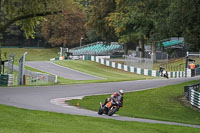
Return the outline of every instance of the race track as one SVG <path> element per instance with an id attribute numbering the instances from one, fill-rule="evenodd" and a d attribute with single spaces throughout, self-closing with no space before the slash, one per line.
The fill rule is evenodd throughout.
<path id="1" fill-rule="evenodd" d="M 77 80 L 90 80 L 103 79 L 103 78 L 87 74 L 79 71 L 73 70 L 69 68 L 58 65 L 49 61 L 29 61 L 31 62 L 26 62 L 25 65 L 42 71 L 55 75 L 57 75 L 64 78 L 68 79 Z"/>
<path id="2" fill-rule="evenodd" d="M 64 100 L 72 97 L 76 97 L 101 94 L 110 94 L 122 88 L 125 92 L 135 91 L 154 88 L 156 87 L 179 83 L 192 80 L 199 79 L 199 77 L 195 77 L 193 78 L 167 79 L 141 80 L 137 81 L 118 82 L 106 83 L 79 84 L 69 85 L 57 86 L 53 86 L 31 87 L 0 87 L 0 104 L 8 105 L 26 109 L 37 110 L 56 112 L 61 113 L 81 115 L 95 117 L 100 117 L 125 121 L 135 121 L 152 123 L 156 123 L 187 126 L 193 127 L 200 128 L 200 126 L 198 125 L 183 124 L 177 123 L 152 120 L 133 118 L 119 116 L 115 116 L 109 117 L 104 115 L 100 116 L 96 112 L 69 106 L 64 104 Z"/>

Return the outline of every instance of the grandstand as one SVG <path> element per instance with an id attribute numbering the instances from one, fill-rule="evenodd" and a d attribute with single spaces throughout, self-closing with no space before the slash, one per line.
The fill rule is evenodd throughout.
<path id="1" fill-rule="evenodd" d="M 73 54 L 74 55 L 111 55 L 111 54 L 120 50 L 122 50 L 123 47 L 117 43 L 104 44 L 103 42 L 95 42 L 97 43 L 88 44 L 90 45 L 85 45 L 81 47 L 74 48 L 69 50 L 69 52 Z"/>
<path id="2" fill-rule="evenodd" d="M 168 47 L 173 48 L 182 48 L 184 44 L 184 38 L 180 37 L 182 38 L 178 38 L 174 37 L 169 40 L 164 42 L 162 42 L 162 46 L 165 48 L 170 48 Z"/>

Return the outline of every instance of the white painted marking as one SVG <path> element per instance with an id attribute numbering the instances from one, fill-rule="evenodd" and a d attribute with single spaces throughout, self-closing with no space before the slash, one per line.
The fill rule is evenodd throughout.
<path id="1" fill-rule="evenodd" d="M 115 62 L 112 62 L 112 67 L 115 68 Z"/>
<path id="2" fill-rule="evenodd" d="M 100 61 L 101 59 L 101 64 L 105 65 L 104 64 L 104 59 L 101 58 Z"/>
<path id="3" fill-rule="evenodd" d="M 118 69 L 121 69 L 121 65 L 122 64 L 118 63 Z"/>
<path id="4" fill-rule="evenodd" d="M 124 65 L 124 71 L 128 71 L 128 66 L 126 65 Z"/>
<path id="5" fill-rule="evenodd" d="M 141 74 L 141 68 L 137 68 L 137 74 Z"/>
<path id="6" fill-rule="evenodd" d="M 110 62 L 111 61 L 106 60 L 106 66 L 109 66 Z"/>
<path id="7" fill-rule="evenodd" d="M 148 76 L 148 69 L 144 69 L 144 75 Z"/>
<path id="8" fill-rule="evenodd" d="M 91 56 L 91 60 L 94 61 L 94 56 Z"/>
<path id="9" fill-rule="evenodd" d="M 134 67 L 131 66 L 130 68 L 130 72 L 134 73 Z"/>

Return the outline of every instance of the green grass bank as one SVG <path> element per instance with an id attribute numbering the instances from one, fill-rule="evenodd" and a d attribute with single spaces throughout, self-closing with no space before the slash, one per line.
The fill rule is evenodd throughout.
<path id="1" fill-rule="evenodd" d="M 184 86 L 187 85 L 193 84 L 198 82 L 200 81 L 190 81 L 192 82 L 188 82 L 180 84 L 163 87 L 147 90 L 128 93 L 124 93 L 124 107 L 119 110 L 118 114 L 124 116 L 143 118 L 160 120 L 177 122 L 184 123 L 196 124 L 200 125 L 200 112 L 196 111 L 189 107 L 185 105 L 183 101 Z M 100 95 L 96 96 L 90 96 L 86 97 L 82 100 L 76 100 L 68 101 L 70 104 L 75 105 L 79 103 L 81 107 L 92 110 L 97 111 L 99 107 L 99 101 L 104 102 L 106 98 L 111 96 L 109 95 Z"/>
<path id="2" fill-rule="evenodd" d="M 60 48 L 46 48 L 42 49 L 32 48 L 1 48 L 2 54 L 2 56 L 3 60 L 7 60 L 10 53 L 11 54 L 15 54 L 15 64 L 18 64 L 19 59 L 20 59 L 25 52 L 29 52 L 28 53 L 26 56 L 26 61 L 47 61 L 52 58 L 60 56 L 58 55 L 59 49 Z"/>
<path id="3" fill-rule="evenodd" d="M 96 80 L 81 81 L 75 80 L 67 80 L 60 77 L 58 80 L 61 83 L 88 83 L 113 82 L 125 81 L 136 80 L 152 79 L 156 77 L 150 77 L 142 75 L 136 74 L 131 73 L 105 66 L 95 62 L 90 61 L 74 60 L 67 60 L 65 61 L 57 61 L 53 62 L 55 63 L 62 66 L 70 68 L 76 70 L 86 73 L 103 78 L 104 79 Z"/>
<path id="4" fill-rule="evenodd" d="M 96 118 L 81 116 L 71 115 L 58 113 L 39 111 L 35 111 L 6 106 L 0 104 L 0 133 L 100 133 L 98 132 L 105 133 L 114 133 L 118 132 L 129 133 L 178 133 L 199 133 L 200 129 L 187 127 L 167 125 L 157 124 L 153 124 L 134 122 L 129 122 L 113 120 L 110 119 Z"/>

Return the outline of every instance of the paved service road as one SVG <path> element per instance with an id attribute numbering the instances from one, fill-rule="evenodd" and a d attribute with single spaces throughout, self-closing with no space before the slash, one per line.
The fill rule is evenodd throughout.
<path id="1" fill-rule="evenodd" d="M 103 83 L 81 84 L 68 85 L 58 86 L 26 87 L 0 87 L 0 104 L 10 105 L 12 106 L 29 109 L 36 110 L 50 111 L 54 112 L 70 114 L 82 115 L 87 116 L 107 118 L 125 121 L 136 121 L 152 123 L 156 123 L 176 125 L 187 126 L 193 127 L 200 128 L 200 125 L 179 124 L 181 123 L 165 122 L 161 121 L 144 119 L 124 117 L 115 115 L 116 116 L 109 117 L 104 115 L 100 117 L 96 112 L 69 106 L 63 103 L 65 99 L 70 99 L 70 97 L 75 97 L 92 95 L 101 94 L 110 94 L 121 89 L 122 89 L 126 92 L 132 91 L 136 91 L 145 89 L 149 89 L 161 86 L 165 86 L 171 84 L 175 84 L 191 80 L 199 79 L 199 77 L 192 78 L 170 79 L 161 79 L 147 80 L 131 81 L 121 82 Z"/>
<path id="2" fill-rule="evenodd" d="M 67 79 L 78 80 L 89 80 L 102 79 L 104 78 L 98 77 L 91 75 L 85 73 L 70 69 L 71 68 L 64 67 L 53 63 L 48 61 L 32 61 L 30 62 L 26 62 L 25 65 L 42 71 L 47 72 L 54 75 L 58 75 L 59 76 Z"/>

